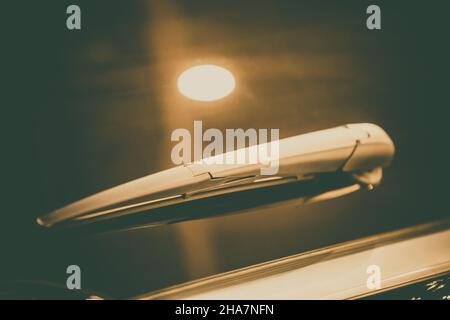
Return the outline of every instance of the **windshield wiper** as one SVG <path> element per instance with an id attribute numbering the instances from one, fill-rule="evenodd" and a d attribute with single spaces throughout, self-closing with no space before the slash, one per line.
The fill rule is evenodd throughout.
<path id="1" fill-rule="evenodd" d="M 38 218 L 37 223 L 48 228 L 56 225 L 79 224 L 131 215 L 144 212 L 149 215 L 155 210 L 201 199 L 214 199 L 223 195 L 240 193 L 244 194 L 247 190 L 260 189 L 270 194 L 274 186 L 289 184 L 302 192 L 289 191 L 293 197 L 301 199 L 301 203 L 325 200 L 356 191 L 362 186 L 372 188 L 380 183 L 382 176 L 382 169 L 390 164 L 394 154 L 394 144 L 383 129 L 373 124 L 364 123 L 347 125 L 296 136 L 279 140 L 278 174 L 274 175 L 264 175 L 262 170 L 267 164 L 258 163 L 240 164 L 223 164 L 211 163 L 211 158 L 165 170 L 109 189 L 75 202 Z M 163 216 L 152 217 L 152 223 L 165 223 L 200 218 L 187 209 L 186 213 L 178 212 L 169 219 Z M 278 195 L 278 201 L 289 200 Z M 302 182 L 303 188 L 296 188 Z"/>

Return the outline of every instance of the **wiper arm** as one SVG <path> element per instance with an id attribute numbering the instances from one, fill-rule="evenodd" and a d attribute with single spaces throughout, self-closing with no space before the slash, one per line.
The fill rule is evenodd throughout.
<path id="1" fill-rule="evenodd" d="M 147 211 L 154 209 L 205 198 L 252 189 L 315 179 L 322 175 L 348 175 L 354 183 L 347 186 L 308 195 L 309 201 L 320 201 L 358 190 L 362 184 L 371 188 L 380 183 L 382 176 L 382 168 L 389 165 L 393 157 L 395 149 L 393 143 L 384 130 L 374 124 L 351 124 L 343 126 L 314 132 L 279 140 L 279 169 L 277 175 L 263 175 L 261 170 L 265 165 L 260 163 L 252 164 L 213 164 L 207 159 L 194 163 L 179 166 L 140 178 L 98 193 L 63 207 L 37 219 L 38 224 L 49 227 L 60 224 L 90 222 Z M 188 220 L 190 217 L 178 217 L 178 220 Z"/>

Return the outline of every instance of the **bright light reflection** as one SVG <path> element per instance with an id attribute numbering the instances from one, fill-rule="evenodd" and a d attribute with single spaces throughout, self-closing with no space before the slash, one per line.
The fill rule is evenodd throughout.
<path id="1" fill-rule="evenodd" d="M 181 94 L 193 100 L 202 101 L 212 101 L 221 99 L 229 95 L 235 89 L 235 78 L 229 71 L 221 67 L 213 65 L 201 65 L 192 67 L 184 71 L 178 78 L 178 88 Z"/>

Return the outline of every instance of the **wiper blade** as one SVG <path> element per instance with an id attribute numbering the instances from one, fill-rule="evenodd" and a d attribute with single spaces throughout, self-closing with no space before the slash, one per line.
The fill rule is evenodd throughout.
<path id="1" fill-rule="evenodd" d="M 279 140 L 279 169 L 277 175 L 263 175 L 261 170 L 265 165 L 260 163 L 238 164 L 211 164 L 210 158 L 201 161 L 172 168 L 111 188 L 75 202 L 38 218 L 37 223 L 46 227 L 70 224 L 84 223 L 130 215 L 145 211 L 150 212 L 154 209 L 190 201 L 276 185 L 308 181 L 324 174 L 348 175 L 354 183 L 350 185 L 307 195 L 310 201 L 320 201 L 358 190 L 362 184 L 371 188 L 379 183 L 382 177 L 382 168 L 389 165 L 393 157 L 395 148 L 392 141 L 382 128 L 372 124 L 350 124 L 343 126 L 314 132 Z M 189 217 L 176 217 L 179 221 L 191 219 Z M 254 146 L 245 149 L 258 147 Z"/>

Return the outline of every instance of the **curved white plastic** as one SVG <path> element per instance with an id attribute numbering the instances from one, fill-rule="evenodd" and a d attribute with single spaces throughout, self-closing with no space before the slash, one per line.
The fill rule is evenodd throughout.
<path id="1" fill-rule="evenodd" d="M 140 202 L 151 203 L 169 203 L 164 201 L 176 199 L 181 202 L 186 195 L 210 188 L 217 190 L 223 184 L 237 178 L 265 178 L 260 172 L 268 165 L 263 163 L 233 164 L 214 164 L 213 158 L 208 158 L 196 163 L 180 166 L 147 176 L 112 188 L 93 195 L 63 207 L 37 219 L 38 224 L 48 227 L 61 222 L 84 216 L 106 214 L 131 207 Z M 351 124 L 330 129 L 310 133 L 279 140 L 278 176 L 300 178 L 314 174 L 336 172 L 360 172 L 388 166 L 394 155 L 394 145 L 392 141 L 382 128 L 373 124 L 363 124 Z M 247 147 L 245 151 L 253 151 L 262 145 Z M 231 151 L 231 156 L 241 151 Z M 256 180 L 250 180 L 250 184 Z"/>

